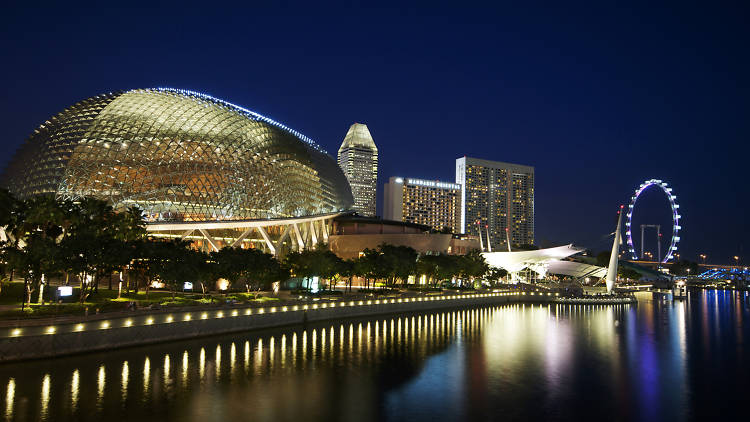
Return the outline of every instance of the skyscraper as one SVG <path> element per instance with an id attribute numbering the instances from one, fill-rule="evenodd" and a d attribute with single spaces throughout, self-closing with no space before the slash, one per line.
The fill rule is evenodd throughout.
<path id="1" fill-rule="evenodd" d="M 461 212 L 461 229 L 463 233 L 478 235 L 481 227 L 483 238 L 486 239 L 488 230 L 492 249 L 507 248 L 506 229 L 512 245 L 534 245 L 534 167 L 465 157 L 456 159 L 456 183 L 462 185 Z"/>
<path id="2" fill-rule="evenodd" d="M 449 229 L 454 233 L 460 233 L 460 215 L 461 185 L 431 180 L 396 177 L 391 177 L 385 185 L 383 215 L 385 219 L 428 225 L 437 230 Z"/>
<path id="3" fill-rule="evenodd" d="M 349 182 L 354 199 L 354 209 L 363 216 L 374 216 L 376 212 L 376 195 L 378 164 L 378 150 L 368 129 L 365 124 L 355 123 L 349 129 L 338 151 L 338 163 Z"/>

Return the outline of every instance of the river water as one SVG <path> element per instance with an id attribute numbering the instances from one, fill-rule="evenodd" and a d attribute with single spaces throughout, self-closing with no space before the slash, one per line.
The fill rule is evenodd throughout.
<path id="1" fill-rule="evenodd" d="M 8 420 L 242 421 L 367 420 L 681 420 L 748 420 L 750 405 L 750 302 L 747 292 L 693 291 L 688 301 L 663 303 L 641 295 L 638 306 L 591 307 L 568 305 L 506 305 L 350 320 L 127 349 L 50 360 L 0 365 L 0 414 Z"/>

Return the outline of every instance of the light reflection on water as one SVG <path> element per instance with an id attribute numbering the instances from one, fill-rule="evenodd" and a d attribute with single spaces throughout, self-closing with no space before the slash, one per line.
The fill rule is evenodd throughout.
<path id="1" fill-rule="evenodd" d="M 664 303 L 643 299 L 638 306 L 510 305 L 315 324 L 297 328 L 241 334 L 51 360 L 0 366 L 6 420 L 159 420 L 204 421 L 235 419 L 284 420 L 374 420 L 479 419 L 575 419 L 585 410 L 587 417 L 614 415 L 623 420 L 683 420 L 710 414 L 702 404 L 715 395 L 726 406 L 743 405 L 735 392 L 747 391 L 749 358 L 744 343 L 749 337 L 748 293 L 696 291 L 687 302 Z"/>
<path id="2" fill-rule="evenodd" d="M 14 378 L 9 378 L 8 382 L 6 394 L 6 407 L 5 416 L 6 420 L 11 420 L 13 416 L 13 408 L 15 397 L 15 382 Z"/>

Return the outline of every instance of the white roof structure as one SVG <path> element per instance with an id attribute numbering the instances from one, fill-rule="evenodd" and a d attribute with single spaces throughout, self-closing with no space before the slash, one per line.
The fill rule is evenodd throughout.
<path id="1" fill-rule="evenodd" d="M 482 254 L 488 264 L 492 267 L 504 269 L 511 273 L 516 273 L 524 269 L 528 268 L 543 276 L 547 273 L 547 269 L 550 263 L 557 261 L 584 251 L 582 248 L 576 248 L 573 244 L 551 248 L 527 251 L 507 252 L 487 252 Z"/>
<path id="2" fill-rule="evenodd" d="M 548 273 L 571 276 L 578 278 L 586 277 L 599 278 L 606 276 L 607 268 L 579 262 L 569 261 L 553 261 L 548 264 Z"/>

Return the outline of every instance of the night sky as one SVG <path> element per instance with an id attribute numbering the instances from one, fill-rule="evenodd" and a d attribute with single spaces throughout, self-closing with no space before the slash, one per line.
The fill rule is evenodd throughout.
<path id="1" fill-rule="evenodd" d="M 383 182 L 395 175 L 454 181 L 456 157 L 467 156 L 531 165 L 536 167 L 536 239 L 543 245 L 573 242 L 599 251 L 611 247 L 605 235 L 614 230 L 615 212 L 644 180 L 662 178 L 674 188 L 683 218 L 681 256 L 693 260 L 705 252 L 711 262 L 729 262 L 737 253 L 750 264 L 747 169 L 750 109 L 749 8 L 741 3 L 704 2 L 702 6 L 679 3 L 669 6 L 623 2 L 619 5 L 557 3 L 524 8 L 431 2 L 411 6 L 370 8 L 328 3 L 228 6 L 203 1 L 195 5 L 151 2 L 144 6 L 117 7 L 117 2 L 81 5 L 6 4 L 0 19 L 3 92 L 0 102 L 2 167 L 20 144 L 40 123 L 75 102 L 100 93 L 133 88 L 164 86 L 200 91 L 264 114 L 311 137 L 334 156 L 351 122 L 366 122 L 380 150 L 380 207 Z M 658 196 L 644 203 L 642 221 L 666 225 Z"/>

